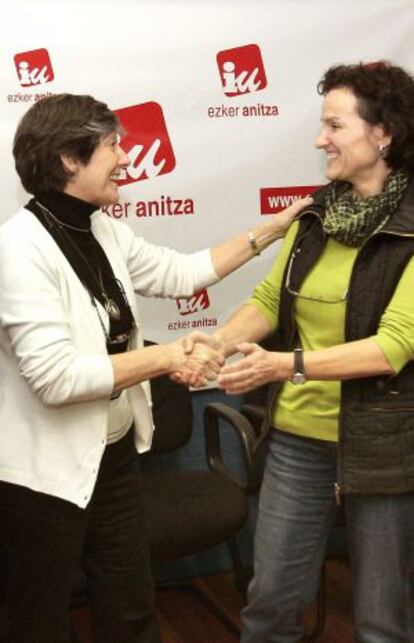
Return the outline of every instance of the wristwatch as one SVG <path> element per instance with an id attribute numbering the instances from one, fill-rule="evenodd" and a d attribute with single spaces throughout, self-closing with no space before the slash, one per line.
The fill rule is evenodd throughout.
<path id="1" fill-rule="evenodd" d="M 289 382 L 296 385 L 299 384 L 304 384 L 307 380 L 305 373 L 304 367 L 303 348 L 295 348 L 293 352 L 294 357 L 294 361 L 293 372 Z"/>

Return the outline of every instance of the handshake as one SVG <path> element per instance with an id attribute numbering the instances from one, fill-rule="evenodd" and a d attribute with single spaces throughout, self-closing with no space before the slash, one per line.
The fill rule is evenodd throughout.
<path id="1" fill-rule="evenodd" d="M 287 379 L 285 372 L 289 373 L 291 367 L 283 368 L 286 354 L 266 351 L 256 344 L 244 342 L 235 346 L 233 352 L 240 352 L 245 356 L 237 362 L 230 365 L 225 364 L 225 350 L 218 334 L 209 336 L 197 331 L 184 338 L 165 346 L 170 350 L 170 362 L 169 375 L 172 380 L 194 388 L 202 388 L 215 381 L 218 387 L 224 390 L 229 394 L 241 394 L 260 386 L 271 381 Z"/>
<path id="2" fill-rule="evenodd" d="M 216 380 L 218 375 L 225 364 L 225 357 L 222 345 L 219 338 L 196 331 L 187 336 L 171 344 L 167 345 L 171 352 L 172 361 L 169 375 L 172 380 L 196 388 L 201 388 Z"/>

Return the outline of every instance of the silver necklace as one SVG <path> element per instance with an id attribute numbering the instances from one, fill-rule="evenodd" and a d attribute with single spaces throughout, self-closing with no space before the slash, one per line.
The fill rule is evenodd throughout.
<path id="1" fill-rule="evenodd" d="M 103 281 L 101 268 L 102 267 L 98 266 L 98 275 L 100 288 L 102 297 L 104 301 L 104 308 L 110 319 L 115 321 L 119 321 L 121 317 L 121 313 L 119 307 L 115 301 L 107 295 L 106 290 L 105 292 Z"/>
<path id="2" fill-rule="evenodd" d="M 91 231 L 88 229 L 77 227 L 68 223 L 63 222 L 56 217 L 49 209 L 36 199 L 37 205 L 41 208 L 43 212 L 47 214 L 59 227 L 68 228 L 77 232 L 88 233 Z"/>
<path id="3" fill-rule="evenodd" d="M 65 237 L 73 247 L 91 276 L 99 288 L 104 304 L 104 309 L 111 320 L 115 321 L 119 321 L 121 317 L 120 309 L 116 302 L 111 298 L 107 294 L 104 286 L 101 268 L 98 263 L 97 269 L 98 271 L 98 279 L 95 273 L 91 269 L 89 264 L 69 234 L 66 234 L 65 227 L 78 232 L 90 233 L 90 230 L 81 228 L 62 222 L 45 206 L 36 199 L 36 202 L 46 217 L 46 218 L 50 218 L 65 235 Z M 93 296 L 90 292 L 92 299 L 93 301 Z"/>

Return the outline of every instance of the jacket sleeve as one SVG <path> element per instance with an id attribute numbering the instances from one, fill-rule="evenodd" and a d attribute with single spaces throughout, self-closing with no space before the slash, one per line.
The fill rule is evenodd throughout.
<path id="1" fill-rule="evenodd" d="M 145 241 L 142 237 L 136 237 L 128 225 L 117 222 L 116 234 L 123 253 L 125 254 L 128 268 L 135 292 L 146 297 L 170 297 L 189 296 L 201 289 L 209 286 L 220 280 L 214 269 L 209 249 L 204 250 L 190 254 L 183 254 L 167 247 L 157 246 Z"/>
<path id="2" fill-rule="evenodd" d="M 23 377 L 34 394 L 47 406 L 56 406 L 108 397 L 113 389 L 114 376 L 111 362 L 103 349 L 102 354 L 94 354 L 87 350 L 79 350 L 74 345 L 61 291 L 64 286 L 59 278 L 59 268 L 53 266 L 48 254 L 48 248 L 43 248 L 25 239 L 17 241 L 16 235 L 5 234 L 3 230 L 0 236 L 0 322 L 3 328 L 2 338 L 6 344 L 4 350 L 13 352 L 19 374 Z"/>

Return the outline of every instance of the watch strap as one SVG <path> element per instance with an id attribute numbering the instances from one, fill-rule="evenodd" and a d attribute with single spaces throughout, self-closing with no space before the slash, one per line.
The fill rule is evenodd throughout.
<path id="1" fill-rule="evenodd" d="M 293 371 L 290 380 L 291 383 L 296 385 L 299 384 L 304 384 L 307 380 L 304 367 L 304 363 L 303 348 L 295 348 L 293 351 L 294 360 Z"/>
<path id="2" fill-rule="evenodd" d="M 294 373 L 298 373 L 305 374 L 304 371 L 304 364 L 303 349 L 301 348 L 295 348 L 293 352 L 294 354 L 294 362 L 293 371 Z"/>

